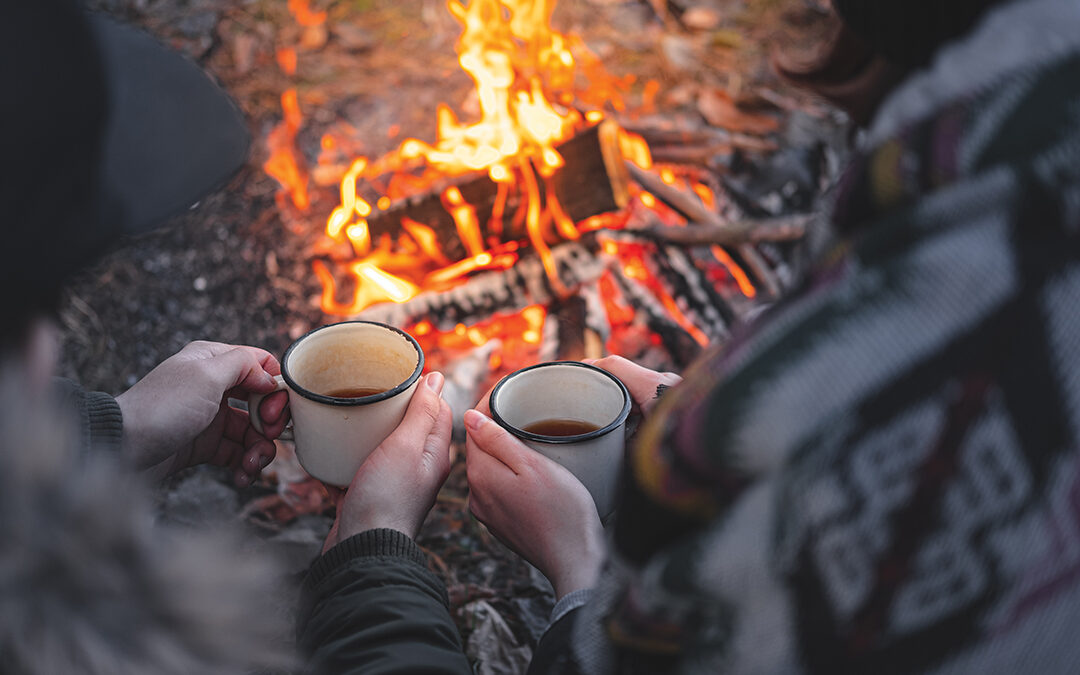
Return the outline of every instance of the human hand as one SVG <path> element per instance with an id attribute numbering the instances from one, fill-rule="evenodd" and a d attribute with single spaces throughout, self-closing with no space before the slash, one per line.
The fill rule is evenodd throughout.
<path id="1" fill-rule="evenodd" d="M 529 448 L 489 418 L 488 399 L 486 395 L 476 409 L 465 412 L 467 470 L 470 489 L 469 505 L 471 511 L 500 540 L 540 570 L 552 584 L 558 599 L 577 589 L 590 588 L 595 584 L 604 555 L 603 529 L 593 499 L 583 484 L 564 467 Z"/>
<path id="2" fill-rule="evenodd" d="M 251 483 L 274 457 L 276 449 L 272 440 L 280 434 L 288 420 L 286 392 L 274 393 L 264 399 L 259 408 L 265 431 L 259 434 L 249 423 L 247 412 L 229 406 L 228 398 L 245 399 L 252 393 L 267 394 L 276 390 L 274 375 L 280 374 L 280 365 L 269 352 L 253 347 L 198 341 L 189 344 L 176 354 L 164 361 L 117 399 L 123 416 L 122 454 L 137 468 L 161 478 L 184 468 L 203 463 L 231 467 L 236 485 L 243 486 Z"/>
<path id="3" fill-rule="evenodd" d="M 680 383 L 682 379 L 679 375 L 669 372 L 658 372 L 641 366 L 620 356 L 615 355 L 597 359 L 587 359 L 582 362 L 604 369 L 613 375 L 624 383 L 630 393 L 636 407 L 643 415 L 647 415 L 655 405 L 663 388 L 671 387 Z"/>
<path id="4" fill-rule="evenodd" d="M 388 528 L 400 531 L 415 539 L 422 525 L 450 471 L 450 444 L 452 429 L 452 416 L 450 407 L 440 396 L 445 380 L 439 372 L 431 372 L 423 377 L 413 396 L 402 422 L 373 452 L 363 463 L 339 502 L 337 516 L 325 543 L 324 552 L 343 540 L 370 529 Z"/>

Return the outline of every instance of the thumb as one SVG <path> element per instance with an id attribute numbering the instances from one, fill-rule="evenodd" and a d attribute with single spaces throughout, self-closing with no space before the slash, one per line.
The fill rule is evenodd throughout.
<path id="1" fill-rule="evenodd" d="M 277 387 L 274 377 L 265 370 L 256 355 L 252 351 L 239 347 L 214 357 L 212 361 L 214 368 L 215 383 L 219 385 L 223 392 L 236 388 L 251 393 L 267 394 L 273 392 Z"/>
<path id="2" fill-rule="evenodd" d="M 432 372 L 422 378 L 408 406 L 404 417 L 398 426 L 383 443 L 410 452 L 423 450 L 429 436 L 440 421 L 443 402 L 441 396 L 444 379 L 440 373 Z"/>
<path id="3" fill-rule="evenodd" d="M 474 409 L 469 409 L 464 415 L 467 436 L 479 450 L 503 463 L 516 473 L 520 473 L 524 462 L 523 453 L 532 451 L 513 435 L 498 424 L 482 413 Z"/>

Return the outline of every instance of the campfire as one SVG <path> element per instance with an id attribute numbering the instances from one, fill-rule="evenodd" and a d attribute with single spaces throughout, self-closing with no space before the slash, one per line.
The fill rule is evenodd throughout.
<path id="1" fill-rule="evenodd" d="M 767 150 L 769 142 L 737 134 L 697 134 L 634 126 L 623 95 L 626 83 L 607 74 L 581 41 L 551 28 L 554 0 L 448 0 L 447 7 L 462 29 L 456 47 L 459 65 L 473 80 L 479 120 L 467 124 L 445 103 L 437 107 L 438 134 L 433 143 L 411 138 L 380 158 L 360 156 L 341 162 L 348 135 L 324 134 L 318 161 L 311 167 L 297 150 L 297 135 L 303 123 L 295 88 L 282 94 L 283 120 L 266 139 L 270 155 L 263 168 L 281 184 L 278 206 L 316 218 L 309 199 L 310 184 L 337 184 L 340 203 L 327 215 L 312 267 L 322 285 L 321 310 L 330 317 L 372 319 L 400 326 L 416 336 L 436 366 L 497 339 L 489 361 L 496 372 L 547 359 L 597 357 L 609 350 L 650 363 L 684 366 L 708 343 L 726 338 L 732 324 L 780 295 L 786 271 L 782 255 L 763 255 L 754 242 L 800 238 L 803 220 L 733 225 L 717 215 L 724 198 L 714 175 L 681 159 L 738 145 Z M 300 40 L 317 39 L 327 14 L 310 10 L 305 0 L 289 0 L 289 9 L 304 31 Z M 296 72 L 295 48 L 280 48 L 277 65 L 288 75 Z M 658 84 L 649 82 L 643 99 L 655 94 Z M 766 132 L 776 124 L 765 116 Z"/>

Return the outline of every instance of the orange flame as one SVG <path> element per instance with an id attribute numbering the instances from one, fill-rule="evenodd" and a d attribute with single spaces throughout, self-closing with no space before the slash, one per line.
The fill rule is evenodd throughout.
<path id="1" fill-rule="evenodd" d="M 474 81 L 481 109 L 481 121 L 470 125 L 461 124 L 448 106 L 440 105 L 438 112 L 438 140 L 433 147 L 416 140 L 412 150 L 423 155 L 432 166 L 447 174 L 485 169 L 496 182 L 508 180 L 519 156 L 538 158 L 541 169 L 554 170 L 561 166 L 561 159 L 554 147 L 555 143 L 567 137 L 580 117 L 576 114 L 559 114 L 543 93 L 565 89 L 572 83 L 574 60 L 562 36 L 551 29 L 550 20 L 555 0 L 473 0 L 467 6 L 456 0 L 448 0 L 447 7 L 464 28 L 456 47 L 460 65 Z"/>
<path id="2" fill-rule="evenodd" d="M 443 192 L 442 196 L 444 205 L 451 215 L 455 223 L 458 233 L 470 256 L 479 256 L 483 251 L 482 236 L 478 219 L 475 208 L 466 201 L 457 187 L 451 187 Z"/>
<path id="3" fill-rule="evenodd" d="M 306 172 L 299 162 L 294 151 L 296 137 L 302 121 L 296 89 L 288 89 L 282 94 L 281 101 L 283 112 L 283 120 L 270 133 L 267 138 L 267 144 L 271 154 L 263 166 L 265 172 L 276 179 L 287 191 L 295 207 L 304 211 L 310 206 L 307 189 L 308 179 Z"/>
<path id="4" fill-rule="evenodd" d="M 277 50 L 276 55 L 276 60 L 281 71 L 287 75 L 292 76 L 297 73 L 298 60 L 297 51 L 293 48 L 282 48 Z"/>
<path id="5" fill-rule="evenodd" d="M 308 0 L 288 0 L 288 9 L 299 25 L 306 27 L 318 26 L 325 22 L 327 15 L 327 11 L 313 12 L 310 10 Z"/>
<path id="6" fill-rule="evenodd" d="M 410 296 L 405 285 L 387 285 L 370 270 L 385 268 L 387 251 L 381 246 L 373 252 L 366 220 L 372 211 L 370 204 L 357 195 L 357 181 L 391 173 L 389 185 L 375 203 L 381 211 L 390 208 L 392 198 L 400 198 L 430 183 L 429 173 L 445 176 L 484 170 L 499 187 L 487 227 L 492 242 L 484 242 L 484 228 L 475 209 L 455 186 L 441 191 L 441 203 L 453 220 L 468 257 L 452 263 L 440 249 L 434 232 L 428 226 L 404 218 L 397 246 L 411 246 L 415 254 L 412 267 L 401 272 L 418 283 L 444 285 L 477 270 L 508 267 L 518 258 L 510 249 L 498 253 L 486 247 L 500 243 L 512 183 L 521 194 L 521 210 L 514 217 L 523 219 L 527 235 L 556 291 L 563 292 L 551 252 L 543 233 L 551 224 L 563 239 L 578 239 L 579 231 L 554 198 L 554 190 L 547 184 L 545 209 L 539 181 L 546 181 L 565 163 L 555 146 L 587 122 L 575 109 L 557 110 L 547 93 L 561 101 L 572 86 L 575 63 L 566 39 L 550 27 L 555 0 L 448 0 L 447 7 L 463 28 L 456 47 L 460 65 L 473 78 L 480 105 L 481 119 L 471 125 L 460 122 L 448 105 L 437 107 L 438 134 L 434 145 L 415 139 L 404 139 L 397 151 L 373 162 L 357 159 L 341 179 L 341 203 L 327 219 L 326 234 L 337 241 L 348 239 L 359 258 L 348 267 L 358 289 L 350 303 L 338 303 L 335 281 L 324 264 L 317 272 L 324 285 L 322 308 L 328 313 L 354 314 L 373 302 L 407 300 L 420 290 L 418 285 Z M 409 162 L 424 161 L 424 176 L 397 171 Z M 291 0 L 290 8 L 299 19 L 303 3 Z M 599 122 L 603 115 L 595 111 L 588 114 L 589 123 Z"/>

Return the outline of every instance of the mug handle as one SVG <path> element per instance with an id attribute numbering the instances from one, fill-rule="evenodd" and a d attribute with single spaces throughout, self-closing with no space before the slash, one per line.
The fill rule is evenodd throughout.
<path id="1" fill-rule="evenodd" d="M 258 408 L 265 397 L 273 393 L 287 389 L 284 379 L 280 374 L 273 377 L 277 386 L 274 391 L 266 394 L 253 394 L 249 396 L 248 401 L 249 422 L 261 435 L 263 433 L 264 425 L 259 415 Z M 294 440 L 293 427 L 287 426 L 278 437 L 278 440 L 290 441 Z"/>

